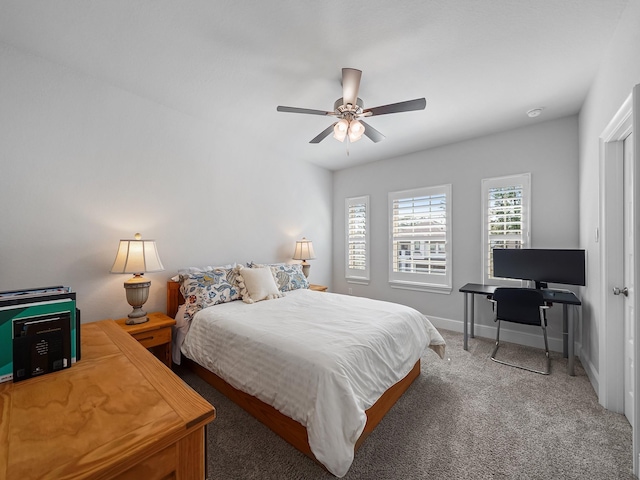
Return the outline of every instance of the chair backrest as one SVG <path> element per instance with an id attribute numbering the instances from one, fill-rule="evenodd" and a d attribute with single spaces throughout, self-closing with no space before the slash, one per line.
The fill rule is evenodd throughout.
<path id="1" fill-rule="evenodd" d="M 540 306 L 546 305 L 541 291 L 535 289 L 519 288 L 501 288 L 496 289 L 492 297 L 496 302 L 496 313 L 497 319 L 518 323 L 536 325 L 541 325 Z"/>

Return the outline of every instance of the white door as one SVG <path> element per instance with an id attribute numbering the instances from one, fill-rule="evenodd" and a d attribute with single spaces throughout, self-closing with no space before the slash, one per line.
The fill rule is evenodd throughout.
<path id="1" fill-rule="evenodd" d="M 596 230 L 596 242 L 600 241 L 600 264 L 603 282 L 599 282 L 604 327 L 600 332 L 600 356 L 601 367 L 598 394 L 601 404 L 606 408 L 620 413 L 624 412 L 632 427 L 633 473 L 638 477 L 640 470 L 640 423 L 636 429 L 635 419 L 640 419 L 640 394 L 635 398 L 636 385 L 640 386 L 640 369 L 635 369 L 635 359 L 640 359 L 640 317 L 634 322 L 635 302 L 635 279 L 640 273 L 640 259 L 635 259 L 634 251 L 640 252 L 640 235 L 634 235 L 633 224 L 640 224 L 640 210 L 634 207 L 634 197 L 640 203 L 640 177 L 640 169 L 634 166 L 633 160 L 640 160 L 640 141 L 635 141 L 632 135 L 634 126 L 640 125 L 640 83 L 633 90 L 601 135 L 600 177 L 601 181 L 601 232 Z"/>
<path id="2" fill-rule="evenodd" d="M 634 282 L 634 232 L 633 223 L 634 219 L 633 188 L 634 169 L 633 158 L 633 132 L 624 141 L 623 147 L 624 155 L 624 165 L 623 170 L 624 174 L 624 218 L 624 288 L 623 292 L 624 310 L 624 395 L 624 413 L 633 428 L 634 426 L 634 396 L 635 382 L 634 361 L 635 357 L 634 338 L 634 302 L 633 298 Z"/>

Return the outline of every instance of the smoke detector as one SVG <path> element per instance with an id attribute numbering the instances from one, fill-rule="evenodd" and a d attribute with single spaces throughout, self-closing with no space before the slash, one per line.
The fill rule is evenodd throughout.
<path id="1" fill-rule="evenodd" d="M 533 118 L 537 117 L 542 113 L 543 109 L 543 107 L 537 107 L 539 108 L 534 108 L 526 112 L 528 116 L 528 117 Z"/>

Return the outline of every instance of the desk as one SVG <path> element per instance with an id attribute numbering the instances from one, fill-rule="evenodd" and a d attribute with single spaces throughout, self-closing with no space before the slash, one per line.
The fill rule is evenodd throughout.
<path id="1" fill-rule="evenodd" d="M 37 479 L 160 479 L 193 480 L 205 478 L 205 426 L 215 418 L 215 408 L 190 388 L 112 320 L 82 324 L 82 359 L 72 367 L 16 383 L 3 383 L 0 387 L 0 478 L 7 480 Z"/>
<path id="2" fill-rule="evenodd" d="M 573 315 L 569 315 L 568 308 L 571 305 L 580 306 L 581 302 L 573 292 L 560 291 L 551 289 L 542 289 L 544 300 L 548 303 L 558 303 L 563 305 L 563 356 L 568 359 L 567 371 L 569 375 L 574 376 L 574 328 Z M 464 294 L 464 313 L 463 336 L 463 344 L 464 350 L 468 350 L 468 337 L 474 338 L 474 295 L 483 295 L 487 297 L 491 297 L 498 286 L 494 285 L 486 285 L 482 284 L 468 283 L 458 290 Z M 468 329 L 469 320 L 470 318 L 470 329 Z"/>

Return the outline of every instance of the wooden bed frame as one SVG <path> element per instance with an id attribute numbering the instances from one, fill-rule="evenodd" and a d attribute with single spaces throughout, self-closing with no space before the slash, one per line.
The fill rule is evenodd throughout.
<path id="1" fill-rule="evenodd" d="M 200 365 L 183 356 L 182 363 L 211 385 L 268 427 L 301 452 L 316 460 L 309 446 L 306 427 L 255 397 L 233 387 L 218 376 Z M 367 421 L 363 432 L 356 443 L 355 452 L 366 438 L 375 428 L 385 415 L 420 374 L 420 359 L 407 376 L 391 387 L 379 398 L 377 402 L 366 411 Z M 174 318 L 180 305 L 184 304 L 184 299 L 181 295 L 178 282 L 167 281 L 167 315 Z"/>

